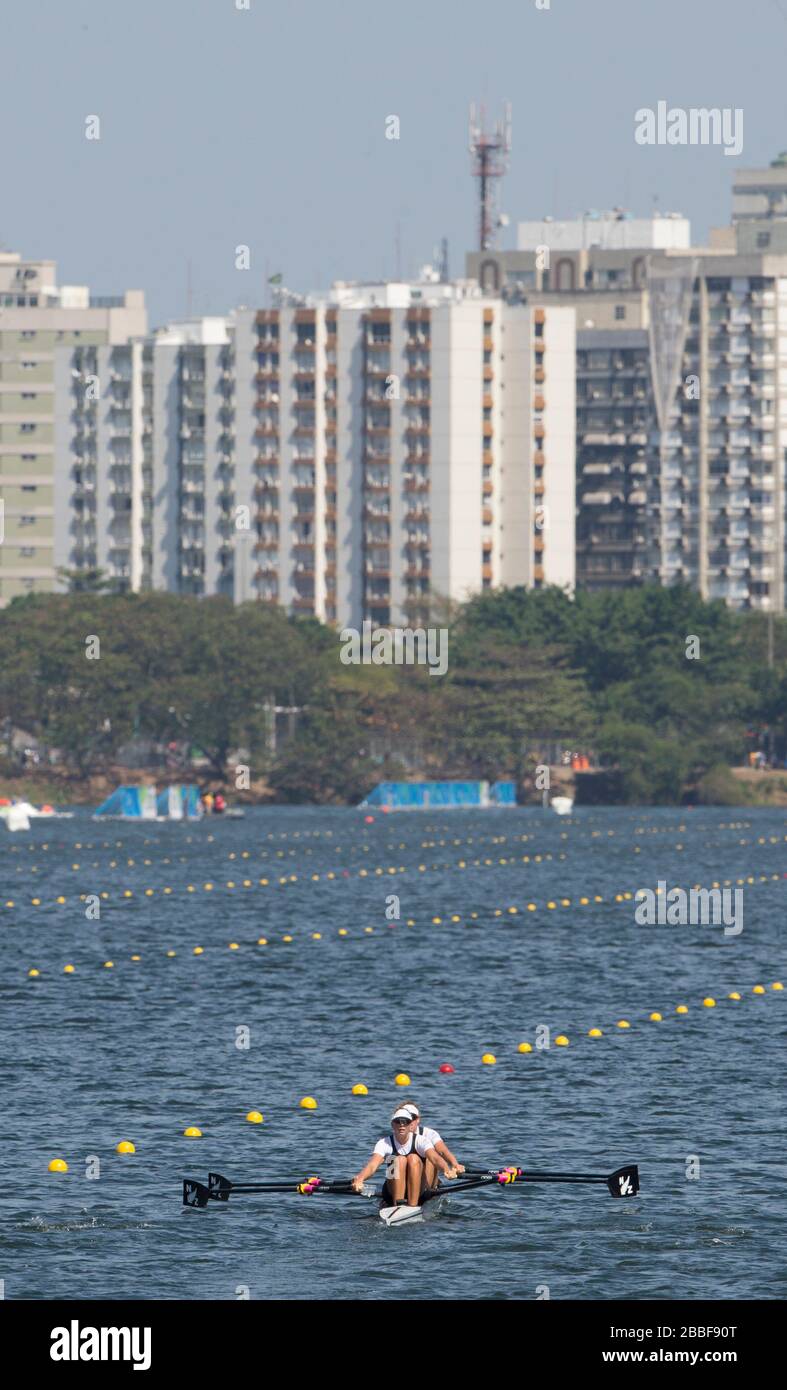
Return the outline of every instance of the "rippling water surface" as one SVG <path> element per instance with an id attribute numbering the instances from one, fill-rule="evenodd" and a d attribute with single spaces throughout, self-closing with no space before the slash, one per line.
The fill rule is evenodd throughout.
<path id="1" fill-rule="evenodd" d="M 547 1287 L 552 1298 L 785 1298 L 784 1151 L 785 994 L 784 925 L 787 902 L 787 822 L 782 811 L 587 809 L 566 820 L 538 810 L 376 815 L 373 825 L 351 810 L 257 809 L 241 820 L 185 826 L 94 821 L 85 813 L 0 839 L 2 1204 L 5 1298 L 275 1298 L 536 1298 Z M 348 1175 L 359 1170 L 404 1095 L 413 1098 L 465 1162 L 606 1173 L 632 1159 L 641 1165 L 640 1199 L 613 1201 L 602 1187 L 494 1188 L 455 1196 L 434 1220 L 388 1231 L 365 1199 L 245 1196 L 200 1212 L 181 1208 L 181 1178 L 217 1169 L 233 1179 Z M 717 926 L 636 926 L 631 894 L 662 879 L 670 886 L 744 880 L 744 929 L 730 938 Z M 101 919 L 89 921 L 80 895 L 99 895 Z M 519 1053 L 540 1028 L 552 1045 Z M 69 1163 L 65 1176 L 46 1172 L 55 1155 Z M 137 1145 L 133 1158 L 114 1153 L 121 1138 Z M 399 920 L 385 918 L 389 895 L 399 898 Z M 249 1029 L 249 1048 L 236 1047 L 237 1029 Z M 263 1126 L 245 1122 L 252 1108 L 264 1112 Z M 403 1070 L 412 1080 L 406 1093 L 393 1083 Z M 317 1098 L 317 1111 L 298 1108 L 305 1094 Z M 203 1139 L 182 1137 L 188 1125 L 199 1125 Z"/>

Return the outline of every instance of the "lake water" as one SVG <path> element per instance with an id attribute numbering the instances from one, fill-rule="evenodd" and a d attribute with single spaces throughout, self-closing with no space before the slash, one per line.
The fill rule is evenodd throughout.
<path id="1" fill-rule="evenodd" d="M 352 809 L 251 809 L 243 820 L 151 825 L 92 820 L 86 812 L 0 839 L 3 1274 L 6 1298 L 334 1298 L 580 1298 L 785 1298 L 784 1149 L 785 992 L 784 920 L 787 901 L 787 818 L 782 810 L 586 809 L 567 819 L 538 809 L 377 814 L 371 825 Z M 200 1211 L 181 1208 L 181 1178 L 217 1169 L 232 1179 L 350 1176 L 363 1165 L 398 1101 L 410 1097 L 467 1164 L 608 1173 L 630 1160 L 640 1163 L 641 1196 L 615 1202 L 603 1186 L 496 1187 L 456 1195 L 433 1220 L 388 1231 L 363 1197 L 240 1196 Z M 631 894 L 664 880 L 671 887 L 743 881 L 744 930 L 726 937 L 722 926 L 637 926 Z M 101 918 L 90 921 L 80 894 L 98 896 Z M 46 1172 L 53 1156 L 67 1160 L 68 1174 Z M 118 1157 L 114 1145 L 127 1138 L 136 1155 Z M 204 1131 L 201 1140 L 182 1137 L 189 1124 Z M 264 1113 L 262 1126 L 245 1121 L 250 1109 Z M 298 1108 L 308 1094 L 319 1108 Z"/>

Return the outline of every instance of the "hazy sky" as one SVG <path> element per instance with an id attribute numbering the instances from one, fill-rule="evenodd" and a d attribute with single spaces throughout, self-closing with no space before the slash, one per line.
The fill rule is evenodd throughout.
<path id="1" fill-rule="evenodd" d="M 0 194 L 0 247 L 58 261 L 60 283 L 88 283 L 96 294 L 144 288 L 152 326 L 185 313 L 190 261 L 193 313 L 224 312 L 238 303 L 264 303 L 266 276 L 280 271 L 291 288 L 325 287 L 332 279 L 394 275 L 398 225 L 402 273 L 414 274 L 443 235 L 449 237 L 452 273 L 459 273 L 476 236 L 476 201 L 467 148 L 467 107 L 476 98 L 495 116 L 505 98 L 513 102 L 513 150 L 501 204 L 512 220 L 501 244 L 513 245 L 515 221 L 548 213 L 559 217 L 621 204 L 638 214 L 678 209 L 691 217 L 696 240 L 728 220 L 734 169 L 765 164 L 787 144 L 787 0 L 552 0 L 548 11 L 530 0 L 250 0 L 247 12 L 224 0 L 5 0 L 0 28 L 0 114 L 3 154 Z M 743 153 L 732 159 L 719 147 L 638 146 L 634 141 L 634 112 L 661 100 L 675 106 L 740 107 L 745 115 Z M 94 114 L 101 119 L 101 140 L 85 139 L 85 119 Z M 235 269 L 235 246 L 251 248 L 251 271 Z M 385 117 L 394 113 L 400 119 L 400 140 L 385 139 Z"/>

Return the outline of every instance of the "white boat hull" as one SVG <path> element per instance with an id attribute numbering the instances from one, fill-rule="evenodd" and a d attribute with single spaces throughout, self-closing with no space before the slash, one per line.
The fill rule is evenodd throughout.
<path id="1" fill-rule="evenodd" d="M 413 1222 L 421 1222 L 437 1215 L 441 1209 L 445 1200 L 444 1195 L 430 1200 L 421 1206 L 383 1206 L 379 1208 L 379 1219 L 387 1226 L 407 1224 Z"/>

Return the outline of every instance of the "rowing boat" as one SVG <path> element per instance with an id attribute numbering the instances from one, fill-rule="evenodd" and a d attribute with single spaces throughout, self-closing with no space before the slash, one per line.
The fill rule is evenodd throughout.
<path id="1" fill-rule="evenodd" d="M 303 1179 L 233 1182 L 220 1173 L 209 1172 L 207 1185 L 193 1179 L 183 1179 L 183 1206 L 193 1208 L 206 1208 L 211 1201 L 228 1202 L 231 1195 L 305 1195 L 377 1198 L 379 1204 L 378 1217 L 386 1226 L 397 1226 L 425 1220 L 425 1214 L 436 1215 L 443 1206 L 445 1198 L 464 1191 L 495 1187 L 508 1189 L 534 1183 L 604 1184 L 613 1198 L 635 1197 L 639 1191 L 639 1173 L 637 1164 L 628 1164 L 608 1175 L 534 1170 L 511 1165 L 493 1169 L 466 1169 L 461 1179 L 424 1193 L 419 1206 L 391 1205 L 381 1193 L 365 1182 L 358 1191 L 348 1179 L 327 1180 L 315 1176 Z"/>

